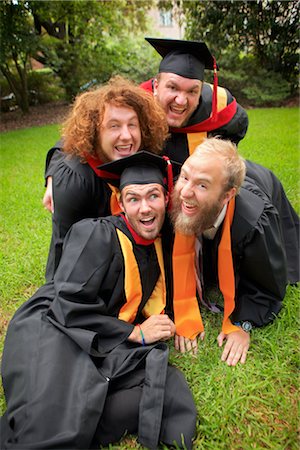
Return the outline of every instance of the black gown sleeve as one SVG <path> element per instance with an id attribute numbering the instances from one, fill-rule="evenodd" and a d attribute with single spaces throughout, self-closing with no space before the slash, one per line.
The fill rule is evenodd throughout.
<path id="1" fill-rule="evenodd" d="M 127 339 L 135 326 L 117 318 L 119 310 L 124 302 L 123 275 L 123 261 L 114 227 L 109 223 L 100 219 L 92 220 L 88 219 L 80 222 L 72 227 L 65 240 L 63 254 L 58 268 L 54 278 L 55 297 L 48 311 L 48 316 L 51 321 L 87 351 L 91 351 L 92 346 L 101 352 L 107 352 Z"/>
<path id="2" fill-rule="evenodd" d="M 57 155 L 55 162 L 55 169 L 52 174 L 54 212 L 52 216 L 52 236 L 46 271 L 46 277 L 47 281 L 52 279 L 60 260 L 63 241 L 68 231 L 73 224 L 85 218 L 102 217 L 107 216 L 110 212 L 110 188 L 96 175 L 88 164 L 84 164 L 76 157 L 71 158 L 65 155 Z"/>
<path id="3" fill-rule="evenodd" d="M 65 156 L 62 150 L 62 141 L 58 141 L 48 152 L 46 156 L 45 169 L 45 187 L 47 184 L 47 179 L 49 176 L 53 176 L 53 172 L 55 174 L 56 166 L 64 157 Z"/>
<path id="4" fill-rule="evenodd" d="M 300 278 L 299 258 L 300 248 L 299 237 L 300 239 L 300 224 L 299 217 L 290 202 L 280 181 L 272 171 L 267 168 L 246 159 L 247 177 L 251 178 L 269 198 L 271 202 L 276 208 L 278 212 L 280 220 L 285 250 L 287 259 L 288 279 L 289 283 L 294 284 L 298 282 Z"/>
<path id="5" fill-rule="evenodd" d="M 270 204 L 266 204 L 264 210 L 255 227 L 250 231 L 239 245 L 239 252 L 238 261 L 236 265 L 237 282 L 236 305 L 232 318 L 235 322 L 246 321 L 251 321 L 254 325 L 259 327 L 267 324 L 273 320 L 280 311 L 285 294 L 287 282 L 287 276 L 286 257 L 284 249 L 279 218 L 276 209 Z"/>

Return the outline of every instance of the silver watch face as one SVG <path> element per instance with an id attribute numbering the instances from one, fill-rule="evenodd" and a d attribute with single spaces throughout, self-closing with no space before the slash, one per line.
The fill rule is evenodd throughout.
<path id="1" fill-rule="evenodd" d="M 251 323 L 251 322 L 248 321 L 244 321 L 242 324 L 242 328 L 245 332 L 249 332 L 251 331 L 253 327 Z"/>

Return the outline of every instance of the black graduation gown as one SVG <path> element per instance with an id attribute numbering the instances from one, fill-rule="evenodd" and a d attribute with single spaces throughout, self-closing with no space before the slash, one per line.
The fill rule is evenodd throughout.
<path id="1" fill-rule="evenodd" d="M 248 177 L 256 182 L 255 183 L 268 197 L 270 202 L 274 205 L 278 212 L 283 236 L 284 245 L 287 261 L 287 274 L 289 283 L 293 284 L 298 282 L 300 278 L 299 259 L 299 241 L 300 233 L 299 218 L 289 201 L 286 195 L 280 180 L 276 177 L 272 171 L 260 165 L 247 160 L 246 161 L 247 178 Z"/>
<path id="2" fill-rule="evenodd" d="M 57 268 L 61 257 L 63 241 L 67 232 L 73 224 L 85 218 L 105 217 L 111 214 L 110 205 L 110 201 L 111 191 L 109 187 L 94 171 L 88 164 L 83 164 L 77 156 L 68 156 L 62 152 L 62 144 L 60 140 L 48 153 L 46 161 L 46 168 L 45 177 L 52 176 L 53 189 L 54 212 L 52 215 L 52 234 L 47 264 L 46 271 L 46 280 L 51 281 Z"/>
<path id="3" fill-rule="evenodd" d="M 66 237 L 62 259 L 53 281 L 40 288 L 34 296 L 18 309 L 9 326 L 5 342 L 2 365 L 3 385 L 8 409 L 1 420 L 1 449 L 80 449 L 95 448 L 99 442 L 95 438 L 99 431 L 106 400 L 116 386 L 123 387 L 128 379 L 132 385 L 142 386 L 138 418 L 138 436 L 141 444 L 155 449 L 159 440 L 171 445 L 174 439 L 180 446 L 182 432 L 188 449 L 195 430 L 196 412 L 192 396 L 182 375 L 178 370 L 167 365 L 168 351 L 165 342 L 143 346 L 126 341 L 135 326 L 117 318 L 120 309 L 125 302 L 123 257 L 114 227 L 120 228 L 133 242 L 135 256 L 139 264 L 143 295 L 141 306 L 146 302 L 156 283 L 159 268 L 153 243 L 149 246 L 135 245 L 121 217 L 112 217 L 105 219 L 88 219 L 75 224 Z M 130 390 L 128 390 L 124 407 L 131 402 Z M 118 423 L 110 423 L 112 430 L 118 427 Z"/>
<path id="4" fill-rule="evenodd" d="M 266 195 L 251 178 L 247 177 L 236 199 L 235 212 L 231 229 L 232 251 L 236 285 L 235 308 L 231 317 L 233 322 L 250 321 L 255 325 L 259 327 L 270 323 L 280 311 L 286 290 L 287 280 L 287 270 L 286 255 L 281 225 L 281 220 L 277 210 Z M 207 295 L 207 289 L 217 281 L 218 246 L 221 238 L 221 226 L 213 240 L 203 239 L 204 295 Z"/>

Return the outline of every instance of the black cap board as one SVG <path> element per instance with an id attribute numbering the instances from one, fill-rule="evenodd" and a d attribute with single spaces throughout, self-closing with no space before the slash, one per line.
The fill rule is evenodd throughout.
<path id="1" fill-rule="evenodd" d="M 169 165 L 173 170 L 173 176 L 178 175 L 182 165 L 146 151 L 140 151 L 130 156 L 126 157 L 104 164 L 99 167 L 102 177 L 111 184 L 117 187 L 121 190 L 126 186 L 130 184 L 147 184 L 156 183 L 168 188 L 170 181 L 173 182 L 173 180 L 168 180 Z"/>
<path id="2" fill-rule="evenodd" d="M 213 70 L 215 61 L 213 57 L 205 43 L 200 41 L 188 41 L 172 39 L 149 38 L 145 38 L 163 58 L 159 67 L 159 73 L 164 72 L 176 74 L 186 78 L 197 79 L 203 81 L 204 75 L 204 69 L 209 69 Z"/>

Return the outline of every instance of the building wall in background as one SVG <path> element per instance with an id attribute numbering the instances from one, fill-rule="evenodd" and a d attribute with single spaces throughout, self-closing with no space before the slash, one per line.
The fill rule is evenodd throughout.
<path id="1" fill-rule="evenodd" d="M 153 37 L 160 37 L 178 39 L 182 39 L 184 36 L 184 26 L 179 25 L 176 18 L 177 16 L 174 10 L 167 11 L 156 8 L 149 11 L 149 16 L 152 21 L 152 25 L 154 33 Z"/>

